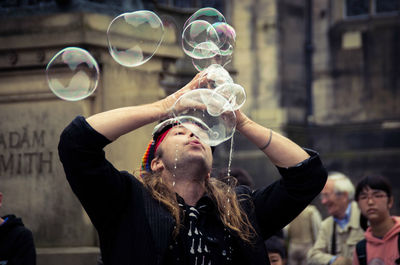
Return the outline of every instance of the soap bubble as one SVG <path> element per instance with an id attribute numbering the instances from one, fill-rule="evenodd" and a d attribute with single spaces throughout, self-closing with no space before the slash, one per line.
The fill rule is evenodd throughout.
<path id="1" fill-rule="evenodd" d="M 236 36 L 235 30 L 228 23 L 218 22 L 211 25 L 212 26 L 207 29 L 212 32 L 209 34 L 217 34 L 218 38 L 213 39 L 215 46 L 219 48 L 214 48 L 214 56 L 204 57 L 196 57 L 192 56 L 192 62 L 195 68 L 199 71 L 201 71 L 205 69 L 209 66 L 213 64 L 218 64 L 222 66 L 226 66 L 227 64 L 231 62 L 233 53 Z"/>
<path id="2" fill-rule="evenodd" d="M 238 84 L 230 83 L 226 83 L 214 89 L 214 92 L 219 94 L 226 98 L 234 111 L 242 107 L 246 100 L 246 94 L 244 88 Z"/>
<path id="3" fill-rule="evenodd" d="M 155 53 L 163 40 L 164 34 L 164 27 L 160 18 L 153 12 L 145 10 L 138 11 L 122 14 L 113 19 L 107 30 L 108 47 L 111 55 L 115 61 L 124 66 L 131 67 L 139 66 L 147 62 Z"/>
<path id="4" fill-rule="evenodd" d="M 226 83 L 233 83 L 233 81 L 229 73 L 225 68 L 218 64 L 212 64 L 206 68 L 203 73 L 200 79 L 201 80 L 203 80 L 202 76 L 206 75 L 207 81 L 207 88 L 214 89 Z"/>
<path id="5" fill-rule="evenodd" d="M 231 62 L 232 58 L 232 56 L 230 55 L 222 56 L 219 52 L 218 50 L 218 54 L 215 55 L 215 56 L 208 58 L 192 58 L 192 63 L 195 68 L 199 71 L 201 71 L 207 68 L 211 65 L 216 64 L 220 65 L 224 67 L 229 63 Z"/>
<path id="6" fill-rule="evenodd" d="M 218 37 L 218 41 L 217 45 L 220 49 L 220 55 L 224 56 L 231 55 L 232 55 L 234 49 L 234 45 L 236 40 L 236 33 L 233 27 L 226 23 L 221 22 L 217 22 L 217 23 L 212 24 L 212 26 L 215 30 L 217 33 Z"/>
<path id="7" fill-rule="evenodd" d="M 227 140 L 232 137 L 236 124 L 236 116 L 228 101 L 222 96 L 209 89 L 196 89 L 182 95 L 175 103 L 172 109 L 174 117 L 186 128 L 184 120 L 191 119 L 197 121 L 197 128 L 194 132 L 192 125 L 190 129 L 201 140 L 211 146 L 215 146 Z"/>
<path id="8" fill-rule="evenodd" d="M 191 23 L 186 27 L 184 29 L 182 35 L 182 48 L 186 54 L 193 58 L 209 58 L 213 57 L 220 52 L 219 47 L 214 43 L 219 43 L 218 35 L 216 31 L 211 24 L 207 22 L 202 20 L 198 20 Z"/>
<path id="9" fill-rule="evenodd" d="M 46 73 L 47 81 L 52 92 L 57 96 L 62 99 L 70 101 L 75 101 L 83 99 L 91 95 L 95 90 L 97 86 L 99 78 L 99 68 L 97 63 L 93 57 L 85 50 L 77 47 L 68 47 L 58 52 L 49 62 L 46 68 Z"/>
<path id="10" fill-rule="evenodd" d="M 220 22 L 226 22 L 225 17 L 217 10 L 213 8 L 207 7 L 200 9 L 193 14 L 185 23 L 183 27 L 184 28 L 185 28 L 191 23 L 197 20 L 202 20 L 212 24 Z"/>
<path id="11" fill-rule="evenodd" d="M 207 7 L 209 8 L 203 8 L 194 13 L 185 23 L 182 38 L 182 46 L 185 53 L 192 58 L 192 63 L 198 71 L 202 71 L 212 64 L 218 64 L 224 66 L 231 62 L 236 38 L 236 33 L 233 27 L 226 23 L 224 16 L 216 9 Z"/>

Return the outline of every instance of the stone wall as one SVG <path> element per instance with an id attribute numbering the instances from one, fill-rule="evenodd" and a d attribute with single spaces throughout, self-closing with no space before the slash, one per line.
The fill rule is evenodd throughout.
<path id="1" fill-rule="evenodd" d="M 150 61 L 142 66 L 134 68 L 123 67 L 115 62 L 108 53 L 106 31 L 112 16 L 83 13 L 70 13 L 68 14 L 46 15 L 2 19 L 0 33 L 0 188 L 4 195 L 3 206 L 0 210 L 1 215 L 12 213 L 22 217 L 25 224 L 32 230 L 38 252 L 38 264 L 53 264 L 54 260 L 62 258 L 65 264 L 76 264 L 73 260 L 93 260 L 94 265 L 99 251 L 92 248 L 84 249 L 83 246 L 98 246 L 96 233 L 88 217 L 67 183 L 58 155 L 57 147 L 60 134 L 64 127 L 77 115 L 88 116 L 98 112 L 120 107 L 136 105 L 152 102 L 165 96 L 165 92 L 161 85 L 166 79 L 161 73 L 175 73 L 174 63 L 178 57 L 184 57 L 177 40 L 176 24 L 166 24 L 164 41 L 157 53 Z M 100 78 L 98 87 L 94 94 L 82 101 L 72 102 L 62 100 L 51 93 L 46 80 L 45 70 L 47 62 L 60 50 L 70 46 L 80 47 L 88 50 L 98 62 L 100 69 Z M 140 166 L 141 158 L 150 139 L 153 126 L 149 125 L 123 137 L 106 148 L 107 157 L 120 169 L 132 172 Z"/>
<path id="2" fill-rule="evenodd" d="M 309 136 L 309 141 L 322 155 L 328 169 L 342 171 L 350 176 L 355 184 L 361 177 L 371 174 L 381 174 L 387 176 L 392 181 L 395 198 L 395 208 L 393 213 L 398 214 L 400 210 L 399 199 L 400 195 L 399 184 L 397 180 L 400 173 L 398 162 L 400 157 L 400 107 L 400 91 L 399 28 L 399 14 L 379 15 L 349 19 L 344 18 L 343 3 L 338 1 L 330 5 L 330 1 L 314 1 L 314 70 L 313 93 L 314 104 L 313 125 L 305 131 Z"/>

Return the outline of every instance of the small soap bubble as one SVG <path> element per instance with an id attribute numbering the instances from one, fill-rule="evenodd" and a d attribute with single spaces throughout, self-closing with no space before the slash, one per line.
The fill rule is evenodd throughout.
<path id="1" fill-rule="evenodd" d="M 218 35 L 216 31 L 212 25 L 206 21 L 199 20 L 191 23 L 184 28 L 182 35 L 182 47 L 184 52 L 191 57 L 200 59 L 205 58 L 209 58 L 213 57 L 217 54 L 219 54 L 220 50 L 216 43 L 219 43 Z"/>
<path id="2" fill-rule="evenodd" d="M 242 107 L 246 100 L 246 94 L 244 88 L 238 84 L 230 83 L 225 83 L 215 88 L 214 92 L 219 94 L 226 98 L 233 109 L 236 110 Z"/>
<path id="3" fill-rule="evenodd" d="M 157 50 L 163 40 L 164 34 L 164 27 L 160 18 L 153 12 L 146 10 L 136 11 L 122 14 L 113 19 L 109 25 L 107 32 L 108 47 L 111 55 L 116 62 L 124 66 L 131 67 L 139 66 L 150 60 Z"/>
<path id="4" fill-rule="evenodd" d="M 216 64 L 220 65 L 223 67 L 224 67 L 229 64 L 232 60 L 232 55 L 221 55 L 220 50 L 217 51 L 219 52 L 212 57 L 206 58 L 198 58 L 192 57 L 192 63 L 196 70 L 201 71 L 207 68 L 211 65 Z"/>
<path id="5" fill-rule="evenodd" d="M 202 74 L 200 80 L 203 80 L 203 76 L 206 75 L 206 80 L 207 80 L 206 84 L 207 88 L 212 89 L 214 89 L 226 83 L 230 83 L 233 84 L 233 80 L 230 75 L 228 71 L 220 65 L 218 64 L 213 64 L 208 67 L 205 70 Z"/>
<path id="6" fill-rule="evenodd" d="M 212 135 L 213 140 L 214 139 L 218 139 L 219 137 L 219 133 L 217 132 L 213 132 Z"/>
<path id="7" fill-rule="evenodd" d="M 97 63 L 90 53 L 83 49 L 75 47 L 68 47 L 58 52 L 48 63 L 46 69 L 46 75 L 48 84 L 52 92 L 61 99 L 71 101 L 77 101 L 85 98 L 91 95 L 97 87 L 99 76 L 99 68 Z"/>
<path id="8" fill-rule="evenodd" d="M 229 106 L 229 102 L 222 96 L 209 89 L 196 89 L 182 95 L 175 103 L 172 110 L 175 117 L 181 124 L 190 130 L 202 141 L 211 146 L 215 146 L 227 140 L 232 137 L 236 123 L 236 117 L 234 111 L 226 106 Z"/>
<path id="9" fill-rule="evenodd" d="M 236 33 L 233 27 L 226 23 L 221 22 L 217 22 L 217 23 L 212 24 L 213 27 L 217 33 L 218 37 L 218 43 L 215 44 L 220 48 L 220 54 L 223 56 L 232 55 L 233 52 L 236 39 Z"/>

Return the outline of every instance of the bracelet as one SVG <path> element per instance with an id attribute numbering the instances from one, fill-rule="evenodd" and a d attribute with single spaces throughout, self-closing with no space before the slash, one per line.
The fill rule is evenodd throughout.
<path id="1" fill-rule="evenodd" d="M 272 138 L 272 129 L 270 129 L 270 134 L 269 139 L 265 146 L 264 146 L 260 148 L 259 149 L 263 151 L 265 149 L 270 145 Z"/>

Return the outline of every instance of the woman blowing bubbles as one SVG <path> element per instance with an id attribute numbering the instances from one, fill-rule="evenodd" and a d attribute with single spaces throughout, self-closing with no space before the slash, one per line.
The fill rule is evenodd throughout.
<path id="1" fill-rule="evenodd" d="M 87 118 L 76 117 L 62 134 L 59 145 L 59 155 L 71 187 L 90 217 L 99 234 L 101 251 L 104 264 L 109 265 L 179 264 L 185 265 L 266 264 L 268 258 L 263 241 L 285 226 L 301 212 L 323 188 L 326 180 L 326 172 L 316 152 L 302 149 L 295 143 L 281 135 L 252 121 L 240 111 L 236 111 L 236 129 L 262 150 L 269 159 L 277 166 L 282 178 L 271 185 L 254 191 L 245 186 L 231 187 L 209 176 L 213 157 L 211 147 L 200 140 L 186 127 L 171 120 L 165 121 L 155 129 L 152 143 L 146 152 L 143 163 L 144 172 L 138 177 L 123 171 L 119 171 L 105 158 L 104 147 L 121 136 L 150 123 L 168 118 L 172 106 L 181 95 L 198 87 L 204 80 L 199 73 L 193 80 L 180 90 L 162 100 L 149 104 L 116 109 L 97 114 Z"/>

